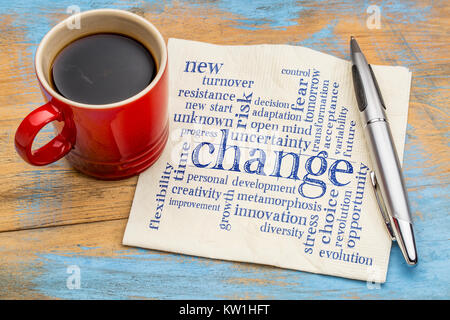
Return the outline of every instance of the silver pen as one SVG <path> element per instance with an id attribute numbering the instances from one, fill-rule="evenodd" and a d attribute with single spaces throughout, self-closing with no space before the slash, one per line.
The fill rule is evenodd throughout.
<path id="1" fill-rule="evenodd" d="M 411 216 L 405 185 L 400 165 L 385 112 L 386 108 L 372 68 L 367 62 L 355 38 L 351 36 L 350 47 L 352 63 L 352 73 L 355 92 L 367 142 L 374 169 L 371 173 L 371 181 L 380 210 L 392 239 L 396 240 L 408 265 L 415 265 L 418 260 Z"/>

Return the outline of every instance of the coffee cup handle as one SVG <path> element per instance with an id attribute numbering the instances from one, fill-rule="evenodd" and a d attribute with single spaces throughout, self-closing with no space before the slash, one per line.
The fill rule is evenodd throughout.
<path id="1" fill-rule="evenodd" d="M 67 154 L 73 148 L 73 136 L 70 132 L 70 130 L 64 130 L 69 126 L 61 112 L 49 102 L 44 105 L 36 109 L 26 116 L 17 129 L 15 136 L 15 146 L 18 153 L 25 161 L 33 165 L 40 166 L 49 164 L 58 160 Z M 39 131 L 47 124 L 55 120 L 58 121 L 64 121 L 64 127 L 60 134 L 59 134 L 45 145 L 36 150 L 32 150 L 32 145 L 35 138 Z"/>

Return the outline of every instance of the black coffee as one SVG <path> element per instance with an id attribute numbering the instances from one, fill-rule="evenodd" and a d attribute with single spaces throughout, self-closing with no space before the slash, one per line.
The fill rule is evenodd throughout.
<path id="1" fill-rule="evenodd" d="M 62 95 L 70 100 L 82 103 L 99 105 L 112 103 L 124 100 L 133 96 L 141 91 L 150 84 L 156 74 L 156 66 L 151 53 L 139 42 L 129 37 L 117 34 L 109 34 L 105 33 L 87 36 L 76 40 L 65 47 L 54 60 L 52 68 L 52 79 L 55 89 Z"/>

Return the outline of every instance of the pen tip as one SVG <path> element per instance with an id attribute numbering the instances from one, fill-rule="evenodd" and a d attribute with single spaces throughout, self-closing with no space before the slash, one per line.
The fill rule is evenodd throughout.
<path id="1" fill-rule="evenodd" d="M 413 227 L 411 222 L 400 219 L 393 217 L 395 228 L 394 232 L 395 232 L 398 245 L 400 246 L 402 253 L 408 265 L 412 266 L 416 265 L 418 261 L 417 250 L 414 236 Z"/>

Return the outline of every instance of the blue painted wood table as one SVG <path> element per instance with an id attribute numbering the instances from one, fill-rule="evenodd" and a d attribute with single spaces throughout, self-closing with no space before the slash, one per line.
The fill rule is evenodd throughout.
<path id="1" fill-rule="evenodd" d="M 221 298 L 326 299 L 446 299 L 450 298 L 449 255 L 449 160 L 449 58 L 450 10 L 448 1 L 376 1 L 375 6 L 367 1 L 291 1 L 283 0 L 236 1 L 156 1 L 110 0 L 12 1 L 0 0 L 0 298 L 120 299 L 175 298 L 212 299 Z M 109 182 L 94 180 L 74 171 L 64 159 L 45 167 L 33 167 L 24 163 L 15 152 L 13 142 L 15 130 L 23 117 L 43 102 L 33 71 L 33 55 L 43 35 L 54 25 L 68 15 L 67 8 L 74 5 L 83 10 L 108 7 L 132 11 L 155 23 L 166 39 L 173 37 L 223 44 L 281 43 L 305 46 L 348 59 L 348 40 L 350 35 L 356 36 L 370 61 L 375 64 L 402 65 L 410 68 L 413 73 L 404 165 L 407 186 L 412 204 L 420 262 L 416 268 L 407 268 L 396 245 L 392 249 L 387 282 L 381 285 L 250 264 L 226 262 L 121 246 L 121 242 L 137 179 Z M 46 128 L 38 140 L 46 141 L 53 131 Z M 80 274 L 79 282 L 73 280 Z"/>

